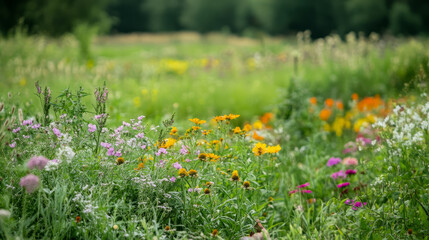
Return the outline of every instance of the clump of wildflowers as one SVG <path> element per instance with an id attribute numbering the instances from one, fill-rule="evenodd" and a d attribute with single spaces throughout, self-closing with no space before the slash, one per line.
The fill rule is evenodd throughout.
<path id="1" fill-rule="evenodd" d="M 27 166 L 29 169 L 33 169 L 36 168 L 40 170 L 42 169 L 48 164 L 49 160 L 46 158 L 42 156 L 35 156 L 31 158 L 27 164 Z"/>

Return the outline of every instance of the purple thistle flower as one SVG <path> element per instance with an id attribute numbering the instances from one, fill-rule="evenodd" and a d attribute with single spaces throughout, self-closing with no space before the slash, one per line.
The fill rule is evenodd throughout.
<path id="1" fill-rule="evenodd" d="M 345 182 L 345 183 L 338 184 L 337 186 L 338 188 L 342 188 L 350 185 L 350 183 L 349 182 Z"/>
<path id="2" fill-rule="evenodd" d="M 91 132 L 95 132 L 96 130 L 96 125 L 92 124 L 88 124 L 88 131 Z"/>
<path id="3" fill-rule="evenodd" d="M 31 158 L 27 164 L 27 167 L 30 169 L 39 168 L 37 169 L 42 170 L 48 163 L 49 161 L 50 160 L 42 156 L 35 156 Z"/>
<path id="4" fill-rule="evenodd" d="M 62 134 L 61 134 L 60 130 L 54 127 L 53 129 L 53 133 L 57 136 L 58 139 L 60 139 Z"/>
<path id="5" fill-rule="evenodd" d="M 178 163 L 180 162 L 177 162 L 173 164 L 173 167 L 177 169 L 178 170 L 182 168 L 182 166 Z"/>
<path id="6" fill-rule="evenodd" d="M 341 160 L 342 159 L 333 157 L 328 160 L 327 165 L 329 167 L 333 166 L 341 162 Z"/>
<path id="7" fill-rule="evenodd" d="M 310 184 L 308 181 L 307 183 L 297 186 L 297 188 L 303 188 L 309 186 Z"/>
<path id="8" fill-rule="evenodd" d="M 39 179 L 36 175 L 30 174 L 28 174 L 28 175 L 22 178 L 21 178 L 20 182 L 20 186 L 25 188 L 27 193 L 32 193 L 38 188 L 39 184 Z"/>
<path id="9" fill-rule="evenodd" d="M 345 171 L 345 174 L 348 175 L 353 175 L 357 173 L 357 171 L 352 169 L 349 169 Z"/>

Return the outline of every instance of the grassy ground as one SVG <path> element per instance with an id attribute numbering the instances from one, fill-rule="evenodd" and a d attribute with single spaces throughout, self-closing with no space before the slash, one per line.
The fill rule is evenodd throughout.
<path id="1" fill-rule="evenodd" d="M 272 39 L 256 40 L 212 35 L 204 37 L 188 33 L 171 35 L 137 35 L 97 38 L 89 55 L 82 56 L 78 43 L 71 35 L 56 40 L 18 35 L 11 39 L 0 39 L 0 125 L 0 197 L 0 238 L 5 239 L 239 239 L 245 236 L 253 240 L 259 235 L 280 239 L 425 239 L 429 235 L 428 154 L 427 148 L 429 107 L 427 103 L 428 43 L 426 39 L 357 39 L 349 35 L 345 43 L 334 37 L 313 41 L 300 34 L 297 39 Z M 102 86 L 105 81 L 109 92 L 106 98 Z M 40 93 L 34 85 L 37 80 L 40 85 Z M 81 85 L 88 95 L 78 90 Z"/>

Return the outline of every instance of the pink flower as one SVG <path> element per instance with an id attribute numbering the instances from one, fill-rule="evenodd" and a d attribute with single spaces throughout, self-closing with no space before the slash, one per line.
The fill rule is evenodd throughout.
<path id="1" fill-rule="evenodd" d="M 364 203 L 360 202 L 355 202 L 353 205 L 352 209 L 356 211 L 358 207 L 359 208 L 360 208 L 367 205 L 367 204 L 365 201 Z"/>
<path id="2" fill-rule="evenodd" d="M 9 144 L 9 147 L 14 148 L 16 147 L 16 142 L 11 142 L 13 143 Z"/>
<path id="3" fill-rule="evenodd" d="M 186 162 L 190 162 L 192 160 L 188 159 L 185 159 Z"/>
<path id="4" fill-rule="evenodd" d="M 141 121 L 144 117 L 145 119 L 145 116 L 139 116 L 138 119 L 139 120 Z"/>
<path id="5" fill-rule="evenodd" d="M 88 124 L 88 131 L 91 132 L 95 132 L 96 130 L 96 125 L 92 124 Z"/>
<path id="6" fill-rule="evenodd" d="M 343 160 L 342 164 L 347 165 L 358 165 L 358 160 L 355 158 L 348 157 L 344 159 Z"/>
<path id="7" fill-rule="evenodd" d="M 312 193 L 312 191 L 310 190 L 304 190 L 306 189 L 299 191 L 302 193 Z"/>
<path id="8" fill-rule="evenodd" d="M 186 146 L 184 145 L 182 145 L 180 152 L 182 155 L 185 155 L 189 153 L 189 152 Z"/>
<path id="9" fill-rule="evenodd" d="M 162 154 L 167 154 L 167 152 L 165 148 L 160 148 L 156 154 L 155 152 L 156 156 L 160 156 Z"/>
<path id="10" fill-rule="evenodd" d="M 349 175 L 353 175 L 357 173 L 357 171 L 352 169 L 349 169 L 345 171 L 345 174 Z"/>
<path id="11" fill-rule="evenodd" d="M 121 151 L 120 150 L 116 152 L 115 155 L 117 157 L 121 157 L 122 155 Z"/>
<path id="12" fill-rule="evenodd" d="M 115 152 L 114 148 L 109 148 L 107 154 L 108 156 L 112 156 L 116 153 Z"/>
<path id="13" fill-rule="evenodd" d="M 342 178 L 346 178 L 347 177 L 346 173 L 342 170 L 338 171 L 340 172 L 336 172 L 331 175 L 331 178 L 336 179 L 340 177 Z"/>
<path id="14" fill-rule="evenodd" d="M 28 174 L 28 175 L 22 178 L 21 178 L 20 182 L 20 186 L 25 188 L 27 193 L 32 193 L 38 188 L 39 184 L 39 179 L 36 175 L 30 174 Z"/>
<path id="15" fill-rule="evenodd" d="M 13 128 L 12 132 L 15 133 L 19 132 L 21 128 L 19 127 L 14 129 Z"/>
<path id="16" fill-rule="evenodd" d="M 22 124 L 22 125 L 26 126 L 24 125 L 30 125 L 30 127 L 33 123 L 32 120 L 24 120 Z"/>
<path id="17" fill-rule="evenodd" d="M 146 145 L 141 145 L 141 149 L 143 150 L 146 149 Z"/>
<path id="18" fill-rule="evenodd" d="M 307 183 L 297 186 L 297 188 L 303 188 L 309 186 L 310 184 L 308 181 Z"/>
<path id="19" fill-rule="evenodd" d="M 345 182 L 345 183 L 338 184 L 337 186 L 338 188 L 342 188 L 350 185 L 350 183 L 349 182 Z"/>
<path id="20" fill-rule="evenodd" d="M 182 166 L 177 162 L 173 164 L 173 167 L 177 169 L 178 170 L 182 168 Z"/>
<path id="21" fill-rule="evenodd" d="M 38 168 L 39 170 L 43 169 L 48 163 L 49 161 L 50 160 L 42 156 L 35 156 L 31 158 L 27 164 L 27 167 L 30 169 Z"/>
<path id="22" fill-rule="evenodd" d="M 290 196 L 296 193 L 297 192 L 299 191 L 296 189 L 294 190 L 293 190 L 289 192 L 289 196 Z"/>
<path id="23" fill-rule="evenodd" d="M 329 167 L 333 166 L 341 162 L 341 160 L 342 159 L 333 157 L 328 160 L 327 165 Z"/>
<path id="24" fill-rule="evenodd" d="M 101 142 L 100 145 L 105 148 L 109 149 L 111 146 L 111 144 L 109 143 Z"/>
<path id="25" fill-rule="evenodd" d="M 353 205 L 354 204 L 354 200 L 347 199 L 345 202 L 345 204 L 349 205 Z"/>
<path id="26" fill-rule="evenodd" d="M 53 129 L 53 133 L 57 136 L 58 139 L 60 139 L 62 134 L 61 134 L 60 130 L 54 127 Z"/>
<path id="27" fill-rule="evenodd" d="M 137 138 L 143 139 L 142 138 L 144 137 L 144 133 L 138 133 L 138 134 L 134 136 Z"/>
<path id="28" fill-rule="evenodd" d="M 170 178 L 170 182 L 173 182 L 173 184 L 176 180 L 176 178 L 174 176 Z"/>
<path id="29" fill-rule="evenodd" d="M 37 129 L 41 127 L 41 124 L 35 124 L 31 127 L 34 129 Z"/>

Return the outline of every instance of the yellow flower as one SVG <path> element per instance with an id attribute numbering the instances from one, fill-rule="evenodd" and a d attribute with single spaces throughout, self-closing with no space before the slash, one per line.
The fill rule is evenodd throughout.
<path id="1" fill-rule="evenodd" d="M 259 156 L 264 154 L 268 151 L 267 150 L 266 144 L 260 143 L 260 142 L 255 145 L 255 146 L 252 150 L 253 153 L 257 156 Z"/>
<path id="2" fill-rule="evenodd" d="M 207 156 L 210 160 L 211 158 L 211 161 L 216 161 L 221 157 L 212 153 L 208 153 Z"/>
<path id="3" fill-rule="evenodd" d="M 189 170 L 188 174 L 190 175 L 188 176 L 197 177 L 197 173 L 198 174 L 196 170 L 192 169 L 190 170 Z"/>
<path id="4" fill-rule="evenodd" d="M 201 120 L 197 118 L 192 118 L 194 119 L 190 119 L 188 120 L 192 122 L 197 125 L 198 125 L 202 124 L 206 122 L 205 120 Z"/>
<path id="5" fill-rule="evenodd" d="M 208 195 L 208 194 L 212 193 L 211 192 L 209 188 L 207 188 L 204 190 L 204 194 Z"/>
<path id="6" fill-rule="evenodd" d="M 184 177 L 188 176 L 188 173 L 186 169 L 185 168 L 181 168 L 179 171 L 179 175 L 180 177 Z"/>
<path id="7" fill-rule="evenodd" d="M 248 132 L 251 130 L 252 130 L 252 126 L 249 124 L 245 124 L 243 128 L 243 131 Z"/>
<path id="8" fill-rule="evenodd" d="M 246 189 L 250 188 L 251 185 L 249 181 L 245 181 L 243 184 L 243 187 Z"/>
<path id="9" fill-rule="evenodd" d="M 198 126 L 192 126 L 192 130 L 195 131 L 200 130 L 198 129 L 202 129 Z"/>
<path id="10" fill-rule="evenodd" d="M 223 117 L 228 120 L 232 120 L 237 118 L 241 115 L 228 114 L 230 115 L 224 115 Z"/>
<path id="11" fill-rule="evenodd" d="M 280 151 L 281 149 L 280 145 L 276 145 L 278 146 L 269 146 L 266 148 L 266 152 L 269 153 L 276 153 Z"/>
<path id="12" fill-rule="evenodd" d="M 217 116 L 212 119 L 215 120 L 217 122 L 226 120 L 226 117 L 224 116 Z"/>
<path id="13" fill-rule="evenodd" d="M 120 165 L 124 163 L 124 158 L 122 157 L 118 157 L 116 161 L 118 166 L 119 165 Z"/>
<path id="14" fill-rule="evenodd" d="M 118 228 L 117 224 L 116 226 L 115 224 L 113 227 L 114 230 L 117 230 Z"/>
<path id="15" fill-rule="evenodd" d="M 166 148 L 166 149 L 174 145 L 174 144 L 177 140 L 173 138 L 169 138 L 164 140 L 163 140 L 161 144 L 158 144 L 159 148 Z"/>
<path id="16" fill-rule="evenodd" d="M 174 126 L 171 130 L 170 135 L 176 135 L 177 133 L 177 128 L 175 127 Z"/>
<path id="17" fill-rule="evenodd" d="M 259 121 L 256 121 L 253 125 L 254 128 L 257 129 L 262 129 L 263 125 L 261 121 L 257 120 Z"/>
<path id="18" fill-rule="evenodd" d="M 239 177 L 238 171 L 236 170 L 234 170 L 232 174 L 231 179 L 234 181 L 239 181 L 240 178 Z"/>
<path id="19" fill-rule="evenodd" d="M 166 226 L 164 230 L 166 231 L 170 231 L 170 226 Z"/>
<path id="20" fill-rule="evenodd" d="M 233 130 L 234 134 L 237 134 L 241 132 L 241 131 L 240 127 L 237 127 Z"/>
<path id="21" fill-rule="evenodd" d="M 205 153 L 200 153 L 198 157 L 201 161 L 206 161 L 207 157 L 207 154 Z"/>
<path id="22" fill-rule="evenodd" d="M 143 169 L 144 167 L 144 163 L 142 162 L 140 163 L 139 163 L 137 168 L 135 168 L 133 169 L 137 171 Z"/>
<path id="23" fill-rule="evenodd" d="M 213 131 L 211 130 L 203 130 L 202 133 L 203 135 L 207 135 L 211 133 Z"/>

